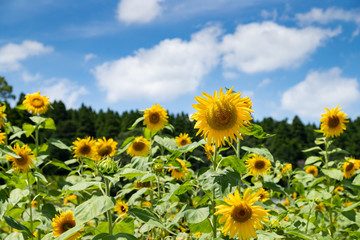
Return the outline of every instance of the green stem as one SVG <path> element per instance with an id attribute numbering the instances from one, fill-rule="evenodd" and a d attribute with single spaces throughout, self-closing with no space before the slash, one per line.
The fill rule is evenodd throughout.
<path id="1" fill-rule="evenodd" d="M 35 140 L 36 152 L 36 156 L 40 155 L 39 154 L 39 125 L 37 125 L 35 129 Z"/>
<path id="2" fill-rule="evenodd" d="M 214 190 L 212 198 L 212 209 L 213 215 L 212 224 L 213 234 L 213 238 L 214 240 L 217 236 L 217 216 L 215 214 L 215 190 Z M 218 147 L 214 146 L 214 150 L 213 163 L 214 169 L 216 172 L 216 162 L 217 152 L 217 148 Z"/>
<path id="3" fill-rule="evenodd" d="M 328 145 L 329 145 L 327 140 L 328 140 L 326 136 L 325 139 L 325 169 L 329 169 L 328 163 L 329 163 L 328 149 Z M 329 230 L 331 237 L 334 229 L 332 219 L 332 208 L 330 205 L 329 212 L 330 228 Z M 326 177 L 327 181 L 327 190 L 331 195 L 331 204 L 332 202 L 332 193 L 330 193 L 330 179 L 327 175 Z"/>
<path id="4" fill-rule="evenodd" d="M 214 146 L 214 150 L 213 161 L 213 167 L 216 172 L 217 169 L 216 159 L 217 155 L 217 148 L 218 147 Z"/>
<path id="5" fill-rule="evenodd" d="M 108 231 L 111 236 L 113 233 L 113 227 L 112 223 L 111 210 L 109 210 L 107 211 L 108 225 Z M 110 184 L 108 179 L 106 177 L 105 180 L 105 185 L 107 197 L 108 195 L 110 198 Z"/>
<path id="6" fill-rule="evenodd" d="M 31 200 L 32 202 L 31 193 L 31 187 L 29 177 L 29 172 L 26 173 L 28 186 L 29 194 L 29 206 L 30 222 L 30 231 L 33 235 L 33 226 L 32 211 Z"/>
<path id="7" fill-rule="evenodd" d="M 305 234 L 307 234 L 309 222 L 310 220 L 310 216 L 312 209 L 312 205 L 310 205 L 310 209 L 308 215 L 309 215 L 308 218 L 305 231 Z"/>
<path id="8" fill-rule="evenodd" d="M 240 150 L 241 152 L 240 144 L 240 140 L 241 139 L 237 138 L 237 146 L 236 151 L 236 155 L 240 160 Z"/>

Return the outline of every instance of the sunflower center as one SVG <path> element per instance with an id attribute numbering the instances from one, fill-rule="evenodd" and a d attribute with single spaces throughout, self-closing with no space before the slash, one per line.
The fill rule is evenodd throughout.
<path id="1" fill-rule="evenodd" d="M 315 175 L 315 170 L 312 169 L 308 172 L 310 172 L 310 174 Z"/>
<path id="2" fill-rule="evenodd" d="M 26 156 L 21 155 L 23 154 L 17 154 L 21 157 L 20 158 L 16 158 L 16 160 L 17 164 L 22 166 L 25 165 L 26 165 L 27 161 L 27 160 Z"/>
<path id="3" fill-rule="evenodd" d="M 207 124 L 208 123 L 210 127 L 216 130 L 223 130 L 232 128 L 236 123 L 237 121 L 237 112 L 236 108 L 233 103 L 222 101 L 217 101 L 211 105 L 208 109 L 206 113 Z"/>
<path id="4" fill-rule="evenodd" d="M 126 212 L 126 208 L 123 206 L 120 207 L 121 212 Z"/>
<path id="5" fill-rule="evenodd" d="M 110 155 L 112 151 L 112 147 L 107 145 L 108 146 L 104 146 L 99 149 L 98 154 L 103 157 L 104 156 Z"/>
<path id="6" fill-rule="evenodd" d="M 67 222 L 68 223 L 64 223 L 62 226 L 64 232 L 74 227 L 74 226 L 76 226 L 71 223 Z"/>
<path id="7" fill-rule="evenodd" d="M 182 139 L 184 140 L 181 140 L 180 145 L 183 146 L 188 144 L 187 140 L 186 139 Z"/>
<path id="8" fill-rule="evenodd" d="M 354 165 L 351 161 L 346 167 L 345 171 L 346 169 L 346 173 L 347 172 L 351 171 L 353 169 Z"/>
<path id="9" fill-rule="evenodd" d="M 38 108 L 43 107 L 44 105 L 44 101 L 40 98 L 33 98 L 32 103 L 33 107 Z"/>
<path id="10" fill-rule="evenodd" d="M 142 151 L 145 147 L 145 143 L 141 142 L 134 142 L 132 146 L 135 151 Z"/>
<path id="11" fill-rule="evenodd" d="M 329 116 L 328 124 L 329 128 L 336 128 L 339 124 L 340 121 L 338 117 L 336 116 L 331 116 L 330 118 Z"/>
<path id="12" fill-rule="evenodd" d="M 91 149 L 92 148 L 88 145 L 83 145 L 80 149 L 79 151 L 81 155 L 85 155 L 84 156 L 90 153 Z"/>
<path id="13" fill-rule="evenodd" d="M 258 169 L 263 169 L 265 166 L 265 162 L 260 160 L 259 160 L 255 162 L 255 168 Z"/>
<path id="14" fill-rule="evenodd" d="M 231 215 L 234 220 L 238 222 L 245 222 L 251 218 L 252 216 L 252 209 L 246 204 L 241 204 L 239 205 L 234 207 L 234 208 L 232 211 Z"/>
<path id="15" fill-rule="evenodd" d="M 156 124 L 160 121 L 160 117 L 159 113 L 155 112 L 157 113 L 152 113 L 149 118 L 149 119 L 152 124 Z"/>

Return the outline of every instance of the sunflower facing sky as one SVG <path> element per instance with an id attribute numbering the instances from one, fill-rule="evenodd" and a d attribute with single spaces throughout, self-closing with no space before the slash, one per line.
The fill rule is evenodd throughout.
<path id="1" fill-rule="evenodd" d="M 245 98 L 241 98 L 241 92 L 232 94 L 232 87 L 224 95 L 222 87 L 218 94 L 216 90 L 214 93 L 214 97 L 206 93 L 201 93 L 207 98 L 201 97 L 195 97 L 195 100 L 199 103 L 191 105 L 198 111 L 191 116 L 191 119 L 196 120 L 195 129 L 199 129 L 197 135 L 201 133 L 209 144 L 214 143 L 218 147 L 225 144 L 225 139 L 232 143 L 233 140 L 237 142 L 237 138 L 242 139 L 240 128 L 249 126 L 252 119 L 250 112 L 254 112 L 249 108 L 249 104 Z"/>
<path id="2" fill-rule="evenodd" d="M 20 146 L 17 142 L 11 149 L 21 158 L 17 158 L 9 155 L 6 155 L 6 159 L 12 162 L 12 168 L 13 168 L 15 172 L 28 172 L 34 165 L 33 158 L 34 160 L 35 156 L 28 145 L 24 145 L 20 147 Z"/>
<path id="3" fill-rule="evenodd" d="M 62 212 L 60 216 L 56 215 L 55 214 L 55 218 L 52 219 L 52 223 L 51 224 L 53 228 L 53 235 L 56 237 L 60 236 L 62 234 L 68 230 L 76 226 L 75 218 L 74 217 L 73 212 L 69 210 L 70 211 Z M 73 240 L 77 239 L 81 237 L 81 234 L 78 232 L 73 235 L 70 237 L 66 239 L 69 240 Z"/>
<path id="4" fill-rule="evenodd" d="M 315 166 L 310 166 L 306 168 L 305 171 L 307 174 L 312 174 L 315 178 L 318 174 L 318 168 Z"/>
<path id="5" fill-rule="evenodd" d="M 144 118 L 143 125 L 146 125 L 146 128 L 153 132 L 156 132 L 165 128 L 166 123 L 168 123 L 168 116 L 167 112 L 163 107 L 158 104 L 154 104 L 150 109 L 146 109 L 144 113 Z"/>
<path id="6" fill-rule="evenodd" d="M 125 218 L 126 214 L 127 210 L 128 212 L 128 206 L 124 201 L 118 200 L 116 203 L 116 205 L 114 209 L 114 210 L 119 213 L 117 214 L 121 216 L 122 214 Z"/>
<path id="7" fill-rule="evenodd" d="M 178 180 L 183 179 L 188 171 L 188 170 L 184 161 L 177 158 L 176 160 L 180 163 L 181 167 L 181 169 L 177 168 L 169 168 L 168 171 L 171 171 L 171 175 L 174 179 Z M 171 163 L 169 166 L 173 166 Z"/>
<path id="8" fill-rule="evenodd" d="M 333 108 L 330 110 L 326 108 L 325 107 L 326 113 L 320 115 L 324 118 L 320 118 L 321 126 L 320 128 L 323 133 L 324 136 L 333 138 L 339 136 L 345 129 L 346 131 L 346 127 L 345 123 L 349 122 L 347 115 L 341 111 L 342 107 L 340 109 L 338 105 L 334 110 Z"/>
<path id="9" fill-rule="evenodd" d="M 261 156 L 256 154 L 252 154 L 252 157 L 247 159 L 246 162 L 248 172 L 252 175 L 257 177 L 261 174 L 266 174 L 270 168 L 271 166 L 271 161 Z"/>
<path id="10" fill-rule="evenodd" d="M 108 156 L 113 156 L 116 152 L 116 148 L 118 143 L 111 138 L 107 140 L 104 136 L 103 139 L 98 139 L 95 144 L 96 148 L 96 158 L 98 161 Z"/>
<path id="11" fill-rule="evenodd" d="M 28 94 L 25 97 L 23 104 L 28 112 L 30 112 L 35 115 L 40 114 L 44 114 L 47 110 L 50 104 L 49 99 L 47 96 L 41 96 L 39 91 L 38 93 Z"/>
<path id="12" fill-rule="evenodd" d="M 348 179 L 349 179 L 354 172 L 358 169 L 360 168 L 360 160 L 352 159 L 348 159 L 343 165 L 343 173 L 345 178 Z"/>
<path id="13" fill-rule="evenodd" d="M 218 215 L 222 215 L 219 220 L 220 225 L 221 224 L 225 223 L 222 232 L 225 235 L 229 235 L 230 238 L 234 238 L 237 233 L 238 239 L 248 240 L 257 236 L 255 230 L 258 229 L 263 229 L 263 224 L 259 221 L 268 221 L 267 216 L 269 216 L 268 211 L 264 209 L 260 206 L 254 206 L 254 204 L 260 197 L 255 193 L 250 194 L 250 189 L 245 190 L 242 199 L 237 188 L 234 194 L 228 194 L 228 198 L 224 197 L 224 199 L 227 205 L 219 205 L 215 207 L 218 211 L 213 214 Z"/>
<path id="14" fill-rule="evenodd" d="M 126 151 L 127 153 L 128 154 L 133 157 L 136 156 L 146 156 L 149 154 L 150 148 L 150 142 L 145 138 L 141 136 L 139 136 L 135 138 L 135 139 L 132 143 L 127 149 Z"/>
<path id="15" fill-rule="evenodd" d="M 180 135 L 176 137 L 175 136 L 175 141 L 178 147 L 181 147 L 192 143 L 191 138 L 190 139 L 189 134 L 185 133 L 180 133 Z"/>
<path id="16" fill-rule="evenodd" d="M 73 146 L 73 151 L 74 157 L 79 158 L 80 158 L 83 156 L 89 158 L 90 158 L 94 157 L 96 153 L 96 149 L 95 140 L 92 139 L 92 137 L 88 137 L 84 139 L 77 138 L 77 140 L 73 142 L 74 148 Z"/>

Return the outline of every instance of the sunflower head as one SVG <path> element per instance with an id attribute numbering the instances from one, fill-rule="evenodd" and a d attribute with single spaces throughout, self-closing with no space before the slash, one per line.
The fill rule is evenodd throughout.
<path id="1" fill-rule="evenodd" d="M 234 194 L 229 194 L 227 199 L 225 196 L 224 199 L 227 205 L 219 205 L 215 207 L 218 211 L 213 214 L 218 215 L 222 215 L 219 220 L 220 224 L 226 222 L 222 230 L 224 235 L 229 235 L 230 238 L 234 238 L 237 233 L 238 239 L 250 240 L 250 238 L 256 238 L 256 234 L 255 229 L 262 229 L 263 227 L 261 221 L 268 221 L 267 216 L 269 215 L 267 210 L 264 209 L 260 206 L 252 206 L 260 197 L 255 193 L 250 194 L 250 189 L 244 190 L 243 199 L 240 195 L 238 190 L 236 189 Z"/>
<path id="2" fill-rule="evenodd" d="M 84 139 L 77 138 L 77 140 L 73 142 L 74 148 L 73 146 L 73 151 L 74 157 L 78 158 L 78 159 L 82 157 L 92 158 L 96 156 L 96 148 L 95 139 L 94 141 L 92 137 L 87 137 Z"/>
<path id="3" fill-rule="evenodd" d="M 326 113 L 320 115 L 324 118 L 320 118 L 321 126 L 320 128 L 323 133 L 324 136 L 333 138 L 339 136 L 345 129 L 346 131 L 346 127 L 345 123 L 349 122 L 347 115 L 341 111 L 342 107 L 340 109 L 338 105 L 335 109 L 333 108 L 330 110 L 326 108 L 325 107 Z"/>
<path id="4" fill-rule="evenodd" d="M 0 144 L 5 144 L 6 134 L 5 133 L 0 131 Z"/>
<path id="5" fill-rule="evenodd" d="M 107 157 L 98 162 L 97 166 L 100 173 L 104 175 L 112 175 L 116 173 L 118 169 L 118 164 L 111 157 Z"/>
<path id="6" fill-rule="evenodd" d="M 180 163 L 181 167 L 182 168 L 169 168 L 168 171 L 170 171 L 173 178 L 177 180 L 183 179 L 188 171 L 188 170 L 184 161 L 177 158 L 176 160 Z M 171 163 L 169 166 L 173 166 Z"/>
<path id="7" fill-rule="evenodd" d="M 344 188 L 340 186 L 339 186 L 335 188 L 334 191 L 335 194 L 340 194 L 338 193 L 344 191 Z"/>
<path id="8" fill-rule="evenodd" d="M 128 211 L 128 206 L 124 201 L 118 200 L 116 203 L 116 205 L 114 209 L 120 216 L 123 215 L 123 217 L 127 216 L 126 212 Z"/>
<path id="9" fill-rule="evenodd" d="M 32 200 L 34 201 L 31 201 L 31 205 L 34 209 L 35 208 L 38 206 L 38 202 L 36 200 Z"/>
<path id="10" fill-rule="evenodd" d="M 348 159 L 343 165 L 343 169 L 344 177 L 347 179 L 349 179 L 352 174 L 358 169 L 360 168 L 360 161 L 355 159 Z"/>
<path id="11" fill-rule="evenodd" d="M 50 104 L 48 100 L 50 99 L 46 96 L 41 96 L 39 91 L 38 93 L 28 94 L 25 97 L 23 104 L 28 112 L 30 112 L 35 115 L 38 114 L 42 114 L 46 112 Z"/>
<path id="12" fill-rule="evenodd" d="M 232 93 L 232 87 L 224 94 L 221 88 L 218 95 L 216 90 L 213 96 L 203 92 L 203 95 L 207 98 L 199 97 L 195 97 L 195 100 L 199 103 L 192 106 L 198 111 L 192 115 L 190 119 L 196 120 L 195 128 L 198 129 L 197 135 L 201 133 L 209 144 L 214 143 L 218 147 L 225 144 L 225 139 L 232 143 L 233 140 L 237 142 L 237 138 L 242 139 L 240 128 L 243 127 L 248 127 L 252 118 L 249 112 L 253 112 L 244 98 L 241 98 L 241 93 Z"/>
<path id="13" fill-rule="evenodd" d="M 214 146 L 210 145 L 211 144 L 206 143 L 204 146 L 205 153 L 208 159 L 211 160 L 213 158 L 214 152 Z"/>
<path id="14" fill-rule="evenodd" d="M 315 206 L 315 210 L 323 212 L 324 210 L 324 206 L 326 205 L 322 202 L 321 202 Z"/>
<path id="15" fill-rule="evenodd" d="M 168 121 L 168 115 L 166 110 L 158 104 L 154 104 L 150 109 L 146 109 L 143 116 L 144 118 L 143 125 L 146 125 L 146 129 L 147 128 L 151 131 L 156 132 L 165 128 L 165 126 Z"/>
<path id="16" fill-rule="evenodd" d="M 191 138 L 190 140 L 189 134 L 180 133 L 180 135 L 175 138 L 175 141 L 178 147 L 181 147 L 192 143 Z"/>
<path id="17" fill-rule="evenodd" d="M 252 154 L 252 157 L 248 158 L 246 161 L 247 169 L 251 175 L 253 175 L 257 177 L 261 174 L 266 174 L 269 170 L 271 166 L 271 161 L 261 156 L 256 154 Z"/>
<path id="18" fill-rule="evenodd" d="M 77 196 L 73 194 L 70 195 L 64 198 L 63 203 L 65 205 L 66 205 L 70 202 L 72 202 L 76 200 L 77 200 Z"/>
<path id="19" fill-rule="evenodd" d="M 98 139 L 95 144 L 96 148 L 96 160 L 98 161 L 108 156 L 112 156 L 114 155 L 116 151 L 116 147 L 118 143 L 111 138 L 107 140 L 104 136 L 103 139 Z"/>
<path id="20" fill-rule="evenodd" d="M 287 164 L 282 168 L 281 173 L 282 176 L 287 172 L 292 170 L 292 164 L 288 163 L 290 164 Z"/>
<path id="21" fill-rule="evenodd" d="M 306 168 L 305 171 L 307 174 L 312 174 L 315 178 L 318 174 L 318 168 L 315 166 L 310 166 Z"/>
<path id="22" fill-rule="evenodd" d="M 62 234 L 68 230 L 76 226 L 75 218 L 74 217 L 73 212 L 69 210 L 69 211 L 61 213 L 61 215 L 60 216 L 56 215 L 55 218 L 52 219 L 52 223 L 51 224 L 53 228 L 53 235 L 56 237 L 60 236 Z M 81 234 L 78 232 L 66 239 L 70 240 L 74 240 L 77 239 L 81 237 Z"/>
<path id="23" fill-rule="evenodd" d="M 264 189 L 263 188 L 259 189 L 256 193 L 256 196 L 259 197 L 258 201 L 263 202 L 267 201 L 268 199 L 269 193 Z"/>
<path id="24" fill-rule="evenodd" d="M 5 127 L 5 117 L 8 115 L 6 114 L 5 113 L 6 106 L 5 105 L 1 106 L 0 107 L 0 129 L 4 127 Z"/>
<path id="25" fill-rule="evenodd" d="M 126 153 L 133 157 L 136 156 L 146 156 L 149 154 L 150 148 L 150 142 L 145 138 L 141 136 L 137 137 L 136 137 L 132 144 L 127 148 Z"/>
<path id="26" fill-rule="evenodd" d="M 21 147 L 17 142 L 11 149 L 21 158 L 17 158 L 9 155 L 6 155 L 6 159 L 7 159 L 12 162 L 12 168 L 13 168 L 15 172 L 28 172 L 34 165 L 33 158 L 34 160 L 35 156 L 32 152 L 28 145 L 24 145 Z"/>

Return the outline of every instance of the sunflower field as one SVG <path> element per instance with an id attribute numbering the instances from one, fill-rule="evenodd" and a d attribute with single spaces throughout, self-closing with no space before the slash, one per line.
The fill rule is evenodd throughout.
<path id="1" fill-rule="evenodd" d="M 9 240 L 35 239 L 52 240 L 80 239 L 107 240 L 124 239 L 129 240 L 172 239 L 176 240 L 199 239 L 237 239 L 241 240 L 258 239 L 296 239 L 317 240 L 360 239 L 360 193 L 360 161 L 352 157 L 351 153 L 341 149 L 334 144 L 334 140 L 346 130 L 349 119 L 339 106 L 327 110 L 319 117 L 320 129 L 316 130 L 317 137 L 312 148 L 302 150 L 308 154 L 304 168 L 278 161 L 264 145 L 244 146 L 244 136 L 270 140 L 273 136 L 253 122 L 252 100 L 231 89 L 225 91 L 221 89 L 212 95 L 206 93 L 195 98 L 196 102 L 193 106 L 196 111 L 191 117 L 201 141 L 192 141 L 194 137 L 185 132 L 175 137 L 164 133 L 164 129 L 174 132 L 174 128 L 168 120 L 168 113 L 161 105 L 155 104 L 145 110 L 129 129 L 142 126 L 142 136 L 132 136 L 120 143 L 111 138 L 102 137 L 96 140 L 92 137 L 78 138 L 69 146 L 58 139 L 51 138 L 40 141 L 42 133 L 56 129 L 53 119 L 43 116 L 51 105 L 47 96 L 42 96 L 40 92 L 26 95 L 25 99 L 17 109 L 31 113 L 30 122 L 18 127 L 7 121 L 5 105 L 0 107 L 0 239 Z M 71 153 L 72 159 L 61 161 L 50 157 L 48 151 L 49 145 Z M 45 168 L 50 165 L 69 172 L 67 176 L 48 175 Z M 200 158 L 192 154 L 195 149 L 203 151 L 206 157 Z M 132 160 L 125 162 L 121 161 L 124 156 L 130 156 Z M 191 165 L 194 161 L 198 163 L 196 168 Z"/>

